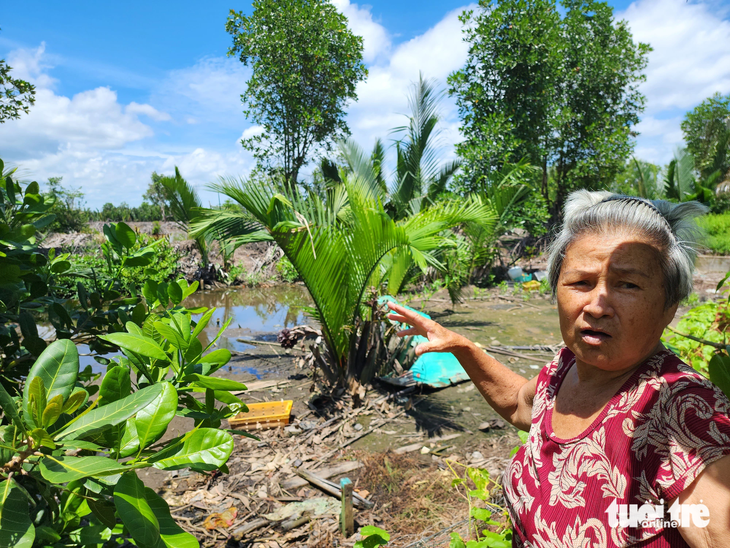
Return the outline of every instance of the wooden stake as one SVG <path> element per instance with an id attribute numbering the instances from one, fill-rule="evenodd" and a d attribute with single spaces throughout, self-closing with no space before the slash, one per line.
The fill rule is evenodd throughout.
<path id="1" fill-rule="evenodd" d="M 354 533 L 354 522 L 353 499 L 353 485 L 350 479 L 346 478 L 340 479 L 342 509 L 341 510 L 341 527 L 342 533 L 345 538 L 351 537 Z"/>

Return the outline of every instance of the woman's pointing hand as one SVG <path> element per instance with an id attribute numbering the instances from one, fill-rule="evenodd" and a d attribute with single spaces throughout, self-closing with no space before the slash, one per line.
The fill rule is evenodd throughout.
<path id="1" fill-rule="evenodd" d="M 411 328 L 399 331 L 397 335 L 401 337 L 419 335 L 427 338 L 428 342 L 421 343 L 414 349 L 417 357 L 427 352 L 452 352 L 469 344 L 465 338 L 445 328 L 436 322 L 422 316 L 416 312 L 389 301 L 387 306 L 394 312 L 389 315 L 387 319 L 409 324 Z"/>

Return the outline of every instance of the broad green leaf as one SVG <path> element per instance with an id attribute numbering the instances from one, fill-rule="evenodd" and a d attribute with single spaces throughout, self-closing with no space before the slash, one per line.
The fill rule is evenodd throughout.
<path id="1" fill-rule="evenodd" d="M 151 280 L 146 280 L 142 289 L 143 296 L 144 296 L 147 302 L 148 306 L 152 306 L 157 299 L 157 283 Z"/>
<path id="2" fill-rule="evenodd" d="M 153 324 L 156 331 L 157 331 L 178 350 L 183 350 L 187 349 L 189 345 L 180 335 L 175 329 L 161 321 L 158 321 Z"/>
<path id="3" fill-rule="evenodd" d="M 176 306 L 182 301 L 183 297 L 183 291 L 181 287 L 176 283 L 172 283 L 167 287 L 167 292 L 170 299 Z"/>
<path id="4" fill-rule="evenodd" d="M 83 388 L 77 387 L 65 403 L 62 410 L 63 413 L 72 414 L 82 405 L 87 401 L 89 395 Z"/>
<path id="5" fill-rule="evenodd" d="M 129 467 L 119 463 L 115 460 L 110 458 L 98 456 L 77 457 L 67 456 L 61 456 L 55 457 L 47 456 L 40 459 L 39 469 L 43 478 L 52 483 L 65 483 L 92 476 L 100 476 L 120 473 L 129 470 Z"/>
<path id="6" fill-rule="evenodd" d="M 122 244 L 125 248 L 129 250 L 135 245 L 137 238 L 136 234 L 133 229 L 123 222 L 116 223 L 115 232 L 115 236 L 118 242 Z"/>
<path id="7" fill-rule="evenodd" d="M 140 335 L 144 335 L 142 329 L 133 321 L 128 321 L 125 323 L 125 327 L 128 333 Z M 135 308 L 135 312 L 140 305 L 143 309 L 144 307 L 140 302 Z"/>
<path id="8" fill-rule="evenodd" d="M 102 380 L 99 393 L 101 398 L 100 403 L 100 407 L 107 405 L 128 396 L 131 392 L 131 381 L 129 369 L 123 366 L 119 366 L 108 369 Z"/>
<path id="9" fill-rule="evenodd" d="M 195 338 L 192 338 L 188 340 L 189 346 L 184 352 L 184 357 L 187 362 L 192 363 L 198 360 L 203 352 L 203 348 L 201 343 L 199 339 Z"/>
<path id="10" fill-rule="evenodd" d="M 31 548 L 35 538 L 35 529 L 30 519 L 29 502 L 12 480 L 6 480 L 0 483 L 0 547 Z"/>
<path id="11" fill-rule="evenodd" d="M 378 546 L 386 545 L 390 538 L 389 533 L 375 526 L 365 526 L 360 529 L 360 533 L 364 538 L 355 543 L 354 548 L 375 548 Z"/>
<path id="12" fill-rule="evenodd" d="M 100 446 L 92 442 L 81 440 L 69 440 L 62 443 L 64 449 L 81 449 L 93 451 L 98 452 L 105 449 Z"/>
<path id="13" fill-rule="evenodd" d="M 47 404 L 47 394 L 43 380 L 39 377 L 34 377 L 27 387 L 28 399 L 27 405 L 30 415 L 31 421 L 26 421 L 38 427 L 42 427 L 42 414 Z"/>
<path id="14" fill-rule="evenodd" d="M 56 274 L 61 274 L 68 271 L 71 267 L 71 262 L 64 260 L 59 261 L 55 261 L 52 265 L 50 271 Z"/>
<path id="15" fill-rule="evenodd" d="M 161 360 L 167 360 L 168 356 L 155 340 L 144 336 L 130 333 L 113 333 L 99 337 L 121 348 L 143 356 Z"/>
<path id="16" fill-rule="evenodd" d="M 114 529 L 117 526 L 115 513 L 116 511 L 114 504 L 101 497 L 100 499 L 91 499 L 87 501 L 90 509 L 103 525 L 110 529 Z"/>
<path id="17" fill-rule="evenodd" d="M 198 281 L 194 281 L 188 285 L 188 281 L 183 278 L 177 282 L 183 291 L 183 300 L 184 300 L 191 295 L 196 292 L 198 287 L 199 283 Z"/>
<path id="18" fill-rule="evenodd" d="M 458 533 L 454 532 L 453 531 L 450 535 L 451 540 L 449 544 L 449 548 L 466 548 L 466 544 L 463 541 Z"/>
<path id="19" fill-rule="evenodd" d="M 244 384 L 234 380 L 217 377 L 206 376 L 196 373 L 186 376 L 186 379 L 198 386 L 209 389 L 230 391 L 231 390 L 246 390 L 247 388 Z"/>
<path id="20" fill-rule="evenodd" d="M 5 416 L 10 418 L 17 428 L 22 431 L 25 431 L 25 427 L 21 419 L 15 399 L 12 398 L 5 389 L 1 382 L 0 385 L 0 406 Z"/>
<path id="21" fill-rule="evenodd" d="M 42 415 L 42 427 L 47 428 L 55 424 L 62 412 L 63 398 L 60 394 L 50 400 L 47 404 Z"/>
<path id="22" fill-rule="evenodd" d="M 715 354 L 711 359 L 708 366 L 710 380 L 730 399 L 730 356 L 723 354 Z"/>
<path id="23" fill-rule="evenodd" d="M 135 424 L 140 447 L 144 448 L 161 438 L 165 432 L 169 423 L 174 417 L 177 409 L 178 401 L 177 391 L 171 383 L 167 382 L 162 382 L 162 393 L 150 404 L 138 412 L 135 419 Z"/>
<path id="24" fill-rule="evenodd" d="M 196 538 L 191 534 L 184 531 L 175 521 L 171 516 L 169 507 L 165 500 L 156 493 L 151 488 L 145 487 L 145 498 L 149 506 L 158 520 L 160 531 L 160 535 L 166 547 L 171 548 L 199 548 L 199 544 Z"/>
<path id="25" fill-rule="evenodd" d="M 150 265 L 152 262 L 152 258 L 147 256 L 133 256 L 124 258 L 124 266 L 133 267 L 141 267 Z"/>
<path id="26" fill-rule="evenodd" d="M 161 543 L 159 522 L 154 512 L 147 501 L 145 495 L 145 486 L 138 478 L 134 472 L 125 473 L 114 488 L 114 499 L 118 514 L 127 529 L 140 548 L 159 548 Z"/>
<path id="27" fill-rule="evenodd" d="M 221 348 L 213 351 L 207 354 L 200 359 L 200 363 L 210 363 L 215 364 L 221 367 L 228 363 L 231 358 L 231 351 L 225 348 Z"/>
<path id="28" fill-rule="evenodd" d="M 129 418 L 125 423 L 123 434 L 119 444 L 119 455 L 124 458 L 130 456 L 139 451 L 139 441 L 136 429 L 136 423 L 134 418 Z"/>
<path id="29" fill-rule="evenodd" d="M 212 428 L 202 428 L 195 431 L 184 439 L 182 446 L 172 448 L 168 451 L 164 450 L 148 461 L 154 462 L 153 467 L 165 470 L 173 470 L 187 467 L 194 464 L 196 468 L 215 469 L 225 464 L 233 449 L 234 444 L 233 437 L 225 431 Z M 173 455 L 169 453 L 176 449 Z"/>
<path id="30" fill-rule="evenodd" d="M 36 528 L 36 540 L 44 542 L 44 546 L 48 544 L 52 545 L 57 542 L 61 540 L 61 536 L 51 527 L 47 526 L 40 526 Z"/>
<path id="31" fill-rule="evenodd" d="M 23 411 L 26 422 L 30 422 L 30 412 L 27 406 L 29 387 L 35 377 L 42 380 L 47 393 L 47 398 L 51 399 L 60 394 L 66 402 L 74 389 L 78 374 L 79 363 L 77 347 L 69 340 L 59 340 L 52 343 L 43 351 L 30 369 L 24 390 L 24 405 Z"/>
<path id="32" fill-rule="evenodd" d="M 196 326 L 192 334 L 192 338 L 197 338 L 203 331 L 209 322 L 216 309 L 212 308 L 207 311 L 198 321 Z"/>
<path id="33" fill-rule="evenodd" d="M 122 399 L 79 416 L 76 420 L 70 423 L 56 435 L 57 440 L 66 438 L 70 440 L 84 437 L 101 431 L 124 421 L 152 402 L 162 391 L 162 386 L 158 384 L 146 387 Z"/>

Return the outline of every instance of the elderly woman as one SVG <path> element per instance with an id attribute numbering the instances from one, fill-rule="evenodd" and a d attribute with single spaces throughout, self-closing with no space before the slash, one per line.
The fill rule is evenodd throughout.
<path id="1" fill-rule="evenodd" d="M 557 304 L 564 347 L 537 377 L 527 380 L 499 363 L 463 337 L 394 304 L 391 318 L 412 325 L 399 335 L 424 335 L 429 341 L 418 346 L 415 352 L 453 352 L 489 404 L 506 420 L 529 433 L 528 441 L 515 455 L 504 475 L 504 490 L 513 524 L 515 545 L 534 547 L 679 546 L 704 547 L 730 547 L 730 401 L 710 382 L 661 345 L 660 336 L 674 316 L 679 302 L 691 292 L 694 255 L 691 246 L 693 218 L 703 210 L 697 203 L 673 204 L 599 192 L 578 191 L 570 196 L 565 209 L 564 224 L 549 253 L 549 276 Z"/>

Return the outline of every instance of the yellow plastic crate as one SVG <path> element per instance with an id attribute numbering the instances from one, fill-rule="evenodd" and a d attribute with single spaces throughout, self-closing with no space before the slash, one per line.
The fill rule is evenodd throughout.
<path id="1" fill-rule="evenodd" d="M 264 429 L 285 426 L 289 423 L 293 401 L 291 400 L 255 403 L 247 404 L 249 411 L 239 413 L 235 417 L 228 419 L 231 428 L 245 428 Z"/>

